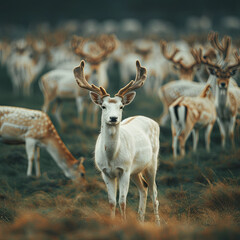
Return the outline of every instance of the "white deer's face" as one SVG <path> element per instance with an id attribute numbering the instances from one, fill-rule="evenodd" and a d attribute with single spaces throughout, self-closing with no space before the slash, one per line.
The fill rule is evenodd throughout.
<path id="1" fill-rule="evenodd" d="M 111 97 L 104 97 L 102 103 L 101 107 L 102 109 L 102 121 L 109 125 L 116 125 L 120 123 L 122 119 L 122 115 L 123 107 L 122 99 L 119 97 L 109 98 Z"/>
<path id="2" fill-rule="evenodd" d="M 118 96 L 116 96 L 112 98 L 108 96 L 102 98 L 97 94 L 93 92 L 90 92 L 90 96 L 93 102 L 101 107 L 102 111 L 102 121 L 108 125 L 114 126 L 119 124 L 121 122 L 122 118 L 122 114 L 124 106 L 130 104 L 134 98 L 136 94 L 135 92 L 130 92 L 126 94 L 123 98 Z"/>

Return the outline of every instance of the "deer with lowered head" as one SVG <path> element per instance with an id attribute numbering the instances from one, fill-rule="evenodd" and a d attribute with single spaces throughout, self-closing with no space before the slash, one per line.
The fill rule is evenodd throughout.
<path id="1" fill-rule="evenodd" d="M 102 109 L 101 124 L 101 131 L 98 137 L 95 148 L 95 162 L 97 167 L 100 171 L 107 188 L 110 207 L 111 209 L 111 216 L 115 217 L 116 202 L 117 182 L 119 189 L 119 202 L 122 219 L 126 219 L 126 201 L 129 188 L 130 179 L 134 182 L 138 189 L 140 197 L 139 206 L 139 215 L 140 221 L 144 221 L 148 188 L 152 198 L 156 223 L 160 225 L 160 220 L 158 210 L 157 187 L 155 181 L 158 164 L 159 140 L 160 129 L 157 123 L 151 119 L 143 116 L 136 116 L 128 118 L 122 121 L 122 116 L 123 108 L 132 102 L 136 94 L 134 90 L 141 88 L 147 78 L 146 68 L 141 67 L 139 60 L 136 63 L 136 78 L 130 82 L 124 87 L 120 89 L 116 95 L 112 98 L 103 87 L 99 87 L 90 84 L 86 81 L 84 73 L 84 61 L 81 61 L 80 65 L 74 69 L 74 73 L 76 80 L 80 87 L 89 90 L 92 101 Z"/>
<path id="2" fill-rule="evenodd" d="M 40 147 L 44 147 L 64 173 L 65 176 L 73 180 L 78 179 L 82 179 L 84 182 L 85 174 L 85 169 L 83 165 L 84 158 L 81 158 L 80 162 L 76 159 L 75 159 L 61 139 L 49 117 L 44 112 L 40 111 L 17 107 L 4 106 L 0 106 L 0 143 L 10 144 L 14 145 L 19 144 L 25 144 L 28 161 L 27 176 L 32 176 L 33 161 L 35 164 L 36 174 L 37 178 L 41 176 L 40 169 Z"/>

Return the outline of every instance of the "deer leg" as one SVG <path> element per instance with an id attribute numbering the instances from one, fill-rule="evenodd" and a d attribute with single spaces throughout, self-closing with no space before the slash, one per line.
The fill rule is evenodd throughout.
<path id="1" fill-rule="evenodd" d="M 93 116 L 93 126 L 96 127 L 97 127 L 98 123 L 98 108 L 99 110 L 98 106 L 94 105 L 93 112 L 94 113 Z"/>
<path id="2" fill-rule="evenodd" d="M 40 169 L 40 160 L 39 162 L 40 156 L 40 148 L 36 146 L 35 149 L 34 157 L 35 165 L 36 176 L 39 177 L 41 176 Z"/>
<path id="3" fill-rule="evenodd" d="M 121 215 L 123 220 L 126 220 L 126 200 L 129 188 L 130 178 L 130 174 L 125 172 L 119 178 L 119 203 Z"/>
<path id="4" fill-rule="evenodd" d="M 156 175 L 156 171 L 155 167 L 152 166 L 148 168 L 144 171 L 144 174 L 146 178 L 148 185 L 149 189 L 149 193 L 152 199 L 153 204 L 153 208 L 155 217 L 155 221 L 157 225 L 160 225 L 160 219 L 158 210 L 159 206 L 159 202 L 157 196 L 157 186 L 155 180 Z"/>
<path id="5" fill-rule="evenodd" d="M 176 161 L 177 158 L 177 152 L 178 142 L 178 138 L 175 132 L 174 134 L 173 132 L 172 137 L 172 142 L 173 156 Z"/>
<path id="6" fill-rule="evenodd" d="M 210 137 L 214 124 L 215 123 L 210 123 L 207 127 L 206 131 L 205 132 L 205 139 L 206 149 L 208 153 L 210 150 Z"/>
<path id="7" fill-rule="evenodd" d="M 62 117 L 61 114 L 63 105 L 61 101 L 62 100 L 58 100 L 56 104 L 57 104 L 56 110 L 55 112 L 55 116 L 62 130 L 63 129 L 64 131 L 65 127 L 65 124 L 63 120 L 62 121 Z"/>
<path id="8" fill-rule="evenodd" d="M 183 158 L 185 155 L 185 145 L 186 141 L 184 136 L 180 135 L 182 136 L 179 136 L 180 153 Z"/>
<path id="9" fill-rule="evenodd" d="M 163 112 L 161 116 L 160 117 L 159 122 L 160 126 L 165 126 L 167 121 L 169 118 L 168 108 L 167 103 L 166 105 L 163 101 Z"/>
<path id="10" fill-rule="evenodd" d="M 81 124 L 84 122 L 83 119 L 83 112 L 85 104 L 84 103 L 83 98 L 79 96 L 79 97 L 76 98 L 76 102 L 78 117 L 80 125 Z"/>
<path id="11" fill-rule="evenodd" d="M 234 117 L 231 118 L 228 128 L 229 135 L 232 145 L 232 146 L 235 150 L 235 144 L 234 135 L 234 131 L 236 119 L 235 115 Z"/>
<path id="12" fill-rule="evenodd" d="M 108 177 L 102 172 L 102 177 L 106 185 L 108 194 L 108 199 L 109 201 L 111 218 L 113 218 L 115 217 L 116 203 L 116 189 L 117 191 L 116 184 L 116 178 L 112 179 Z"/>
<path id="13" fill-rule="evenodd" d="M 86 119 L 89 126 L 93 125 L 92 124 L 92 120 L 93 108 L 94 106 L 91 102 L 89 105 L 88 103 L 87 112 L 87 118 Z"/>
<path id="14" fill-rule="evenodd" d="M 27 176 L 31 176 L 32 174 L 32 169 L 33 163 L 35 152 L 35 148 L 36 142 L 35 140 L 31 138 L 27 138 L 26 141 L 26 151 L 28 159 L 28 163 Z"/>
<path id="15" fill-rule="evenodd" d="M 194 129 L 192 130 L 193 138 L 193 152 L 196 152 L 199 138 L 199 130 Z"/>
<path id="16" fill-rule="evenodd" d="M 137 174 L 131 175 L 131 179 L 134 183 L 138 189 L 139 193 L 139 210 L 138 208 L 139 220 L 142 222 L 144 222 L 146 207 L 147 197 L 147 193 L 148 187 L 147 189 L 147 184 L 143 178 L 141 173 L 139 174 Z"/>
<path id="17" fill-rule="evenodd" d="M 217 122 L 220 130 L 221 136 L 221 142 L 222 148 L 225 148 L 225 144 L 226 134 L 225 126 L 224 125 L 219 118 L 217 118 Z"/>

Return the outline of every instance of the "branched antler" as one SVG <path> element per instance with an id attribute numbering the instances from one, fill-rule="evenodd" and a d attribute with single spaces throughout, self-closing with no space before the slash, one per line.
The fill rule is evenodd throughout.
<path id="1" fill-rule="evenodd" d="M 191 52 L 195 61 L 190 65 L 186 65 L 182 62 L 183 60 L 183 58 L 181 58 L 178 60 L 174 60 L 174 58 L 176 55 L 180 50 L 176 48 L 175 49 L 171 55 L 168 54 L 166 48 L 167 50 L 167 43 L 164 41 L 160 42 L 160 43 L 162 50 L 162 52 L 165 57 L 166 58 L 171 61 L 176 65 L 180 66 L 180 68 L 187 70 L 193 68 L 197 65 L 201 63 L 200 62 L 198 58 L 196 58 L 196 57 L 192 51 Z"/>
<path id="2" fill-rule="evenodd" d="M 237 50 L 234 52 L 234 58 L 235 56 L 236 63 L 228 66 L 226 71 L 232 71 L 238 69 L 240 66 L 240 56 Z"/>
<path id="3" fill-rule="evenodd" d="M 96 54 L 96 51 L 88 53 L 84 51 L 84 46 L 93 40 L 87 39 L 82 39 L 84 38 L 74 36 L 72 40 L 72 47 L 76 55 L 77 55 L 83 58 L 88 62 L 91 64 L 98 64 L 103 61 L 114 51 L 117 46 L 116 36 L 112 35 L 102 35 L 97 39 L 92 42 L 97 46 L 90 49 L 97 49 L 101 50 Z"/>
<path id="4" fill-rule="evenodd" d="M 164 57 L 170 61 L 171 61 L 176 64 L 180 63 L 182 60 L 182 59 L 181 57 L 178 61 L 174 60 L 174 58 L 176 55 L 180 50 L 176 48 L 174 50 L 172 54 L 170 56 L 167 52 L 167 45 L 166 41 L 160 41 L 160 45 L 162 50 L 162 55 L 163 53 Z"/>
<path id="5" fill-rule="evenodd" d="M 126 93 L 127 95 L 127 93 L 137 89 L 143 86 L 144 83 L 147 77 L 147 71 L 145 67 L 142 67 L 138 59 L 136 62 L 136 75 L 135 80 L 131 80 L 125 87 L 121 88 L 115 96 L 118 96 L 123 98 Z"/>
<path id="6" fill-rule="evenodd" d="M 212 32 L 208 35 L 208 39 L 213 47 L 217 50 L 222 54 L 223 60 L 227 60 L 227 59 L 229 56 L 230 49 L 231 43 L 231 38 L 228 36 L 224 36 L 220 44 L 219 39 L 218 33 L 214 32 Z"/>
<path id="7" fill-rule="evenodd" d="M 195 55 L 201 62 L 202 63 L 210 67 L 216 69 L 214 70 L 219 70 L 222 68 L 219 65 L 211 62 L 208 57 L 204 56 L 203 55 L 201 47 L 199 50 L 193 49 L 193 51 Z"/>
<path id="8" fill-rule="evenodd" d="M 102 97 L 100 98 L 106 97 L 104 96 L 109 96 L 109 95 L 103 87 L 97 87 L 97 86 L 93 84 L 91 85 L 89 84 L 85 77 L 84 70 L 85 63 L 83 59 L 80 63 L 80 65 L 73 70 L 75 78 L 77 82 L 80 87 L 96 93 Z"/>

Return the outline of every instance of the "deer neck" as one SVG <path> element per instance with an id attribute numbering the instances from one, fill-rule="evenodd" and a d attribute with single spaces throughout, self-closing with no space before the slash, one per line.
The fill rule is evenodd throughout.
<path id="1" fill-rule="evenodd" d="M 215 104 L 216 102 L 216 107 L 220 109 L 224 109 L 227 106 L 228 102 L 228 90 L 227 88 L 223 89 L 222 89 L 217 86 L 216 89 L 216 99 Z"/>
<path id="2" fill-rule="evenodd" d="M 192 73 L 188 74 L 190 73 L 181 73 L 180 75 L 180 79 L 188 80 L 189 81 L 193 81 L 194 74 Z"/>
<path id="3" fill-rule="evenodd" d="M 103 146 L 104 150 L 106 153 L 108 160 L 112 160 L 115 159 L 118 154 L 120 146 L 120 124 L 116 125 L 111 125 L 104 123 L 103 122 L 101 128 L 101 133 L 103 142 Z"/>
<path id="4" fill-rule="evenodd" d="M 77 176 L 74 175 L 74 164 L 76 164 L 78 162 L 73 156 L 62 141 L 60 137 L 56 131 L 54 127 L 45 141 L 46 148 L 49 153 L 53 158 L 57 164 L 63 171 L 66 177 L 73 179 Z"/>

